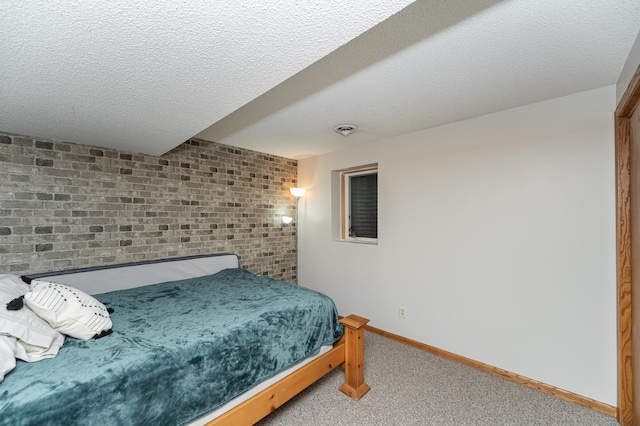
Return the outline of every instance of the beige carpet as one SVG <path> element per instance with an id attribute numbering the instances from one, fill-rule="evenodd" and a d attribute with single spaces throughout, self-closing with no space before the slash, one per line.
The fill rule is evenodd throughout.
<path id="1" fill-rule="evenodd" d="M 365 340 L 365 379 L 372 389 L 357 403 L 337 390 L 343 379 L 342 369 L 338 368 L 261 421 L 259 425 L 428 425 L 570 425 L 618 425 L 614 418 L 541 392 L 480 371 L 366 331 Z"/>

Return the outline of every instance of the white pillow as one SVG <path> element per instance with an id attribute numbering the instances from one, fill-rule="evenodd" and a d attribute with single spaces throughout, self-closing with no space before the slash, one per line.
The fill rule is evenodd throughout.
<path id="1" fill-rule="evenodd" d="M 54 329 L 62 333 L 78 339 L 90 339 L 112 328 L 112 322 L 105 306 L 95 298 L 79 290 L 69 286 L 46 281 L 32 280 L 31 285 L 31 291 L 25 294 L 25 304 L 41 318 L 48 322 Z"/>
<path id="2" fill-rule="evenodd" d="M 28 309 L 23 308 L 15 311 L 7 310 L 6 306 L 8 302 L 23 295 L 29 291 L 29 286 L 22 281 L 18 276 L 8 274 L 0 275 L 0 335 L 15 337 L 17 339 L 30 345 L 46 348 L 50 348 L 58 340 L 62 337 L 50 325 Z"/>

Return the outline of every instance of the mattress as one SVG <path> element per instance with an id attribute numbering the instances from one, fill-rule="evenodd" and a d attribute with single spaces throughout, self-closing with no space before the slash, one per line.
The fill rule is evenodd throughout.
<path id="1" fill-rule="evenodd" d="M 100 339 L 83 341 L 68 338 L 57 357 L 31 364 L 21 363 L 0 383 L 0 425 L 44 424 L 87 425 L 97 424 L 124 425 L 140 424 L 173 425 L 187 424 L 207 414 L 261 382 L 317 353 L 323 345 L 330 345 L 344 333 L 335 306 L 330 298 L 317 292 L 236 268 L 224 270 L 216 274 L 95 295 L 107 306 L 112 308 L 113 334 Z"/>

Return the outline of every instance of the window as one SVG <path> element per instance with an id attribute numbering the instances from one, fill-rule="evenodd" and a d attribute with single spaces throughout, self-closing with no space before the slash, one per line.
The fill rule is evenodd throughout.
<path id="1" fill-rule="evenodd" d="M 346 241 L 354 241 L 376 243 L 378 236 L 378 222 L 377 218 L 378 208 L 378 172 L 377 165 L 340 171 L 341 215 L 341 231 L 340 239 Z"/>

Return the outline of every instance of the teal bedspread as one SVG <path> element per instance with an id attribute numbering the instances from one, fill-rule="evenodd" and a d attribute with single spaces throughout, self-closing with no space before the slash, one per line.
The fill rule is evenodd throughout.
<path id="1" fill-rule="evenodd" d="M 263 276 L 257 276 L 243 269 L 229 269 L 209 276 L 96 295 L 98 299 L 116 311 L 112 314 L 113 334 L 100 339 L 84 341 L 68 338 L 57 357 L 30 364 L 22 362 L 0 382 L 0 425 L 180 425 L 196 419 L 257 384 L 318 351 L 321 346 L 335 342 L 343 333 L 334 303 L 325 295 Z"/>

